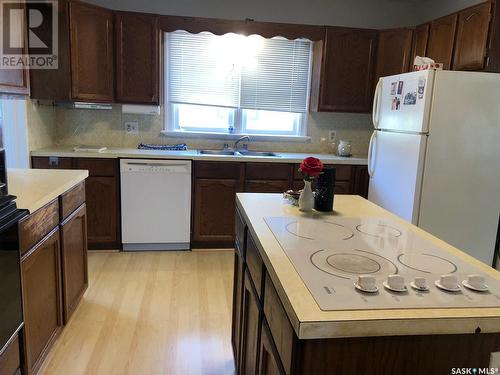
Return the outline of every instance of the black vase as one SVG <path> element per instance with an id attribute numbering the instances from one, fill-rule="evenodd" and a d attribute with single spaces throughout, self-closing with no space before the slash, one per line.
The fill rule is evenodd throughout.
<path id="1" fill-rule="evenodd" d="M 316 191 L 314 203 L 314 209 L 318 211 L 324 212 L 328 212 L 333 211 L 333 207 L 334 193 L 336 177 L 336 168 L 325 168 L 322 173 L 317 179 L 316 187 Z"/>

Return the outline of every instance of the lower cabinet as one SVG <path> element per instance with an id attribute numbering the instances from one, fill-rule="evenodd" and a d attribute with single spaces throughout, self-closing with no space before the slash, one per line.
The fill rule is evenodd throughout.
<path id="1" fill-rule="evenodd" d="M 194 201 L 192 214 L 193 218 L 193 243 L 203 247 L 208 243 L 224 246 L 232 246 L 234 239 L 234 224 L 235 196 L 239 189 L 239 184 L 238 180 L 230 179 L 197 179 L 195 183 Z"/>
<path id="2" fill-rule="evenodd" d="M 67 323 L 79 302 L 88 285 L 87 258 L 87 224 L 86 207 L 84 203 L 70 216 L 65 221 L 60 224 L 61 238 L 61 252 L 63 287 L 63 301 L 64 323 Z"/>
<path id="3" fill-rule="evenodd" d="M 27 373 L 36 373 L 40 366 L 51 345 L 59 333 L 63 325 L 62 308 L 62 302 L 59 229 L 56 228 L 41 241 L 25 254 L 21 261 L 21 267 L 23 291 L 23 300 L 25 324 L 24 329 L 25 357 Z"/>
<path id="4" fill-rule="evenodd" d="M 233 287 L 233 299 L 232 322 L 231 340 L 235 359 L 237 363 L 239 363 L 240 351 L 241 323 L 241 316 L 243 297 L 244 271 L 244 263 L 242 250 L 239 244 L 237 242 L 235 245 L 234 274 Z"/>
<path id="5" fill-rule="evenodd" d="M 279 356 L 273 342 L 271 334 L 265 318 L 263 318 L 261 329 L 260 343 L 259 354 L 259 365 L 257 375 L 285 375 L 285 371 L 284 371 L 280 361 Z"/>
<path id="6" fill-rule="evenodd" d="M 254 375 L 257 369 L 259 360 L 260 332 L 262 313 L 259 301 L 252 281 L 248 272 L 245 272 L 244 281 L 241 329 L 241 349 L 239 374 L 246 375 Z"/>

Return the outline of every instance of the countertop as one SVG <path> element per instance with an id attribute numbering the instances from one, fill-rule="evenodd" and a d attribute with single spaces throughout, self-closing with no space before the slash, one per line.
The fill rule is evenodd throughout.
<path id="1" fill-rule="evenodd" d="M 462 308 L 418 309 L 354 310 L 322 311 L 305 285 L 286 254 L 282 249 L 263 218 L 273 216 L 331 215 L 332 214 L 302 213 L 294 206 L 285 201 L 280 194 L 261 194 L 239 193 L 237 197 L 237 205 L 245 220 L 260 252 L 269 274 L 274 284 L 294 329 L 300 339 L 402 335 L 446 334 L 473 333 L 479 326 L 482 332 L 500 332 L 500 308 Z M 479 268 L 483 272 L 500 281 L 500 273 L 480 262 L 470 256 L 359 196 L 343 195 L 335 195 L 334 214 L 347 217 L 381 217 L 389 219 L 411 229 L 446 251 Z"/>
<path id="2" fill-rule="evenodd" d="M 199 154 L 198 150 L 176 151 L 141 150 L 129 148 L 109 148 L 102 152 L 77 152 L 73 151 L 73 147 L 57 147 L 53 148 L 42 149 L 30 152 L 32 156 L 39 156 L 46 157 L 51 156 L 64 157 L 103 158 L 153 158 L 219 161 L 260 162 L 291 163 L 299 163 L 305 158 L 311 156 L 318 158 L 326 164 L 368 165 L 366 156 L 341 157 L 331 154 L 303 153 L 291 153 L 275 152 L 280 157 L 272 157 L 228 155 L 207 155 Z"/>
<path id="3" fill-rule="evenodd" d="M 88 171 L 84 170 L 56 170 L 34 169 L 8 169 L 8 186 L 9 194 L 17 196 L 17 207 L 21 209 L 27 209 L 31 214 L 70 189 L 88 177 Z"/>

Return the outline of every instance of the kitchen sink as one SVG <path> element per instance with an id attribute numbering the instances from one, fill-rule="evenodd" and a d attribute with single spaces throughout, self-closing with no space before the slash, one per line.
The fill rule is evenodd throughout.
<path id="1" fill-rule="evenodd" d="M 256 157 L 281 157 L 277 154 L 272 152 L 254 151 L 242 150 L 237 151 L 231 150 L 199 150 L 198 153 L 204 155 L 227 155 Z"/>
<path id="2" fill-rule="evenodd" d="M 237 155 L 237 152 L 230 150 L 198 150 L 199 154 L 208 155 Z"/>
<path id="3" fill-rule="evenodd" d="M 237 152 L 243 156 L 252 156 L 271 157 L 280 157 L 278 154 L 271 152 L 251 151 L 245 150 L 241 150 Z"/>

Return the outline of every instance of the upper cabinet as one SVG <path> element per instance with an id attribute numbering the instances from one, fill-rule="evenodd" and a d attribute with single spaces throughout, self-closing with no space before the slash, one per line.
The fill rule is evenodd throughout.
<path id="1" fill-rule="evenodd" d="M 118 12 L 115 15 L 115 23 L 116 63 L 115 67 L 116 77 L 116 101 L 126 103 L 159 104 L 160 60 L 160 50 L 158 16 L 138 13 Z"/>
<path id="2" fill-rule="evenodd" d="M 378 48 L 376 70 L 376 79 L 386 76 L 408 72 L 412 63 L 411 59 L 413 30 L 409 28 L 401 28 L 399 29 L 395 29 L 383 30 L 379 32 Z"/>
<path id="3" fill-rule="evenodd" d="M 377 31 L 373 30 L 327 27 L 325 41 L 316 43 L 314 50 L 313 63 L 313 71 L 311 99 L 311 110 L 316 111 L 359 112 L 370 112 L 373 93 L 373 76 L 376 53 Z"/>
<path id="4" fill-rule="evenodd" d="M 444 64 L 444 69 L 450 69 L 452 60 L 457 20 L 457 14 L 453 14 L 448 16 L 440 18 L 431 22 L 429 36 L 428 46 L 426 55 L 435 61 Z"/>
<path id="5" fill-rule="evenodd" d="M 24 95 L 29 94 L 29 82 L 28 78 L 29 70 L 27 69 L 0 69 L 0 93 L 15 94 L 22 94 Z M 21 42 L 24 47 L 23 50 L 23 54 L 27 50 L 26 46 L 27 42 L 26 34 L 23 28 L 20 27 L 10 31 L 16 31 L 16 34 L 9 37 L 14 40 Z M 8 4 L 2 4 L 2 6 L 8 6 Z M 24 13 L 22 17 L 26 18 Z"/>
<path id="6" fill-rule="evenodd" d="M 410 61 L 410 67 L 412 67 L 416 56 L 420 56 L 422 57 L 426 56 L 429 36 L 429 31 L 430 23 L 425 23 L 427 24 L 420 25 L 416 27 L 413 32 L 413 36 L 412 51 Z"/>
<path id="7" fill-rule="evenodd" d="M 58 41 L 59 45 L 58 62 L 58 69 L 50 70 L 33 70 L 31 76 L 31 96 L 35 99 L 41 99 L 67 101 L 112 102 L 114 89 L 113 82 L 114 71 L 113 62 L 114 57 L 113 40 L 113 14 L 110 10 L 77 1 L 60 1 L 58 8 L 59 14 L 58 23 Z"/>
<path id="8" fill-rule="evenodd" d="M 487 2 L 465 10 L 459 13 L 458 20 L 455 49 L 454 53 L 453 66 L 453 70 L 479 70 L 484 68 L 487 52 L 487 46 L 491 16 L 491 3 Z"/>
<path id="9" fill-rule="evenodd" d="M 72 1 L 69 5 L 69 15 L 71 55 L 71 100 L 77 100 L 103 102 L 111 102 L 113 98 L 113 13 L 109 10 L 84 3 Z"/>

